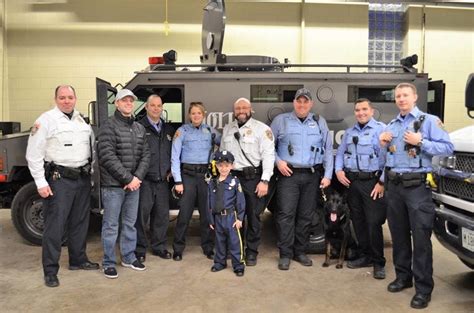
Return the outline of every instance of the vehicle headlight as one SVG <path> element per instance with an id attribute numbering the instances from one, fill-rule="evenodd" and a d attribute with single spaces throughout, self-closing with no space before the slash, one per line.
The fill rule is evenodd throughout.
<path id="1" fill-rule="evenodd" d="M 439 160 L 439 162 L 440 166 L 446 168 L 451 169 L 455 169 L 456 161 L 456 156 L 449 156 L 445 157 L 441 157 Z"/>

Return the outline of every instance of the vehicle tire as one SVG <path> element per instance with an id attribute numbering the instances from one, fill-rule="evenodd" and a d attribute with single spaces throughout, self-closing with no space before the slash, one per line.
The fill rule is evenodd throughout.
<path id="1" fill-rule="evenodd" d="M 468 267 L 473 270 L 474 270 L 474 264 L 470 263 L 469 263 L 466 261 L 460 258 L 459 258 L 462 263 L 463 263 Z"/>
<path id="2" fill-rule="evenodd" d="M 314 215 L 313 221 L 310 229 L 310 233 L 307 251 L 307 253 L 312 254 L 325 254 L 325 234 L 324 223 L 323 221 L 324 217 L 323 213 L 321 209 L 317 209 Z"/>
<path id="3" fill-rule="evenodd" d="M 43 213 L 43 201 L 39 194 L 38 194 L 36 186 L 34 182 L 30 182 L 22 187 L 16 194 L 11 205 L 11 215 L 14 226 L 22 237 L 29 242 L 35 245 L 41 245 L 42 241 L 42 235 L 44 226 Z"/>

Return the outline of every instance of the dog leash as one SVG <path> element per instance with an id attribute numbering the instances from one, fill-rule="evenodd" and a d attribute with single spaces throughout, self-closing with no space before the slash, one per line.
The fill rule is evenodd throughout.
<path id="1" fill-rule="evenodd" d="M 325 203 L 327 201 L 327 197 L 324 191 L 324 189 L 321 189 L 321 194 L 324 201 Z"/>

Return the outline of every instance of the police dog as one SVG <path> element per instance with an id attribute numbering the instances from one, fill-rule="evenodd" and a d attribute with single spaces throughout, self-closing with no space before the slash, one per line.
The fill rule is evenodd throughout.
<path id="1" fill-rule="evenodd" d="M 349 246 L 352 242 L 350 223 L 350 211 L 343 191 L 337 192 L 333 189 L 328 189 L 323 191 L 322 190 L 324 212 L 325 216 L 325 247 L 326 253 L 325 262 L 321 265 L 328 268 L 333 248 L 337 252 L 334 254 L 338 255 L 338 261 L 336 267 L 337 269 L 341 269 Z"/>

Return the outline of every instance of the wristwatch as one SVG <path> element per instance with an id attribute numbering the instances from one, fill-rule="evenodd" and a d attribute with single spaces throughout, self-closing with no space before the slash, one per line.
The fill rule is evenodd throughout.
<path id="1" fill-rule="evenodd" d="M 423 138 L 421 138 L 421 139 L 417 144 L 418 147 L 421 147 L 423 144 Z"/>
<path id="2" fill-rule="evenodd" d="M 268 185 L 269 181 L 267 180 L 266 180 L 263 179 L 259 181 L 261 182 Z"/>

